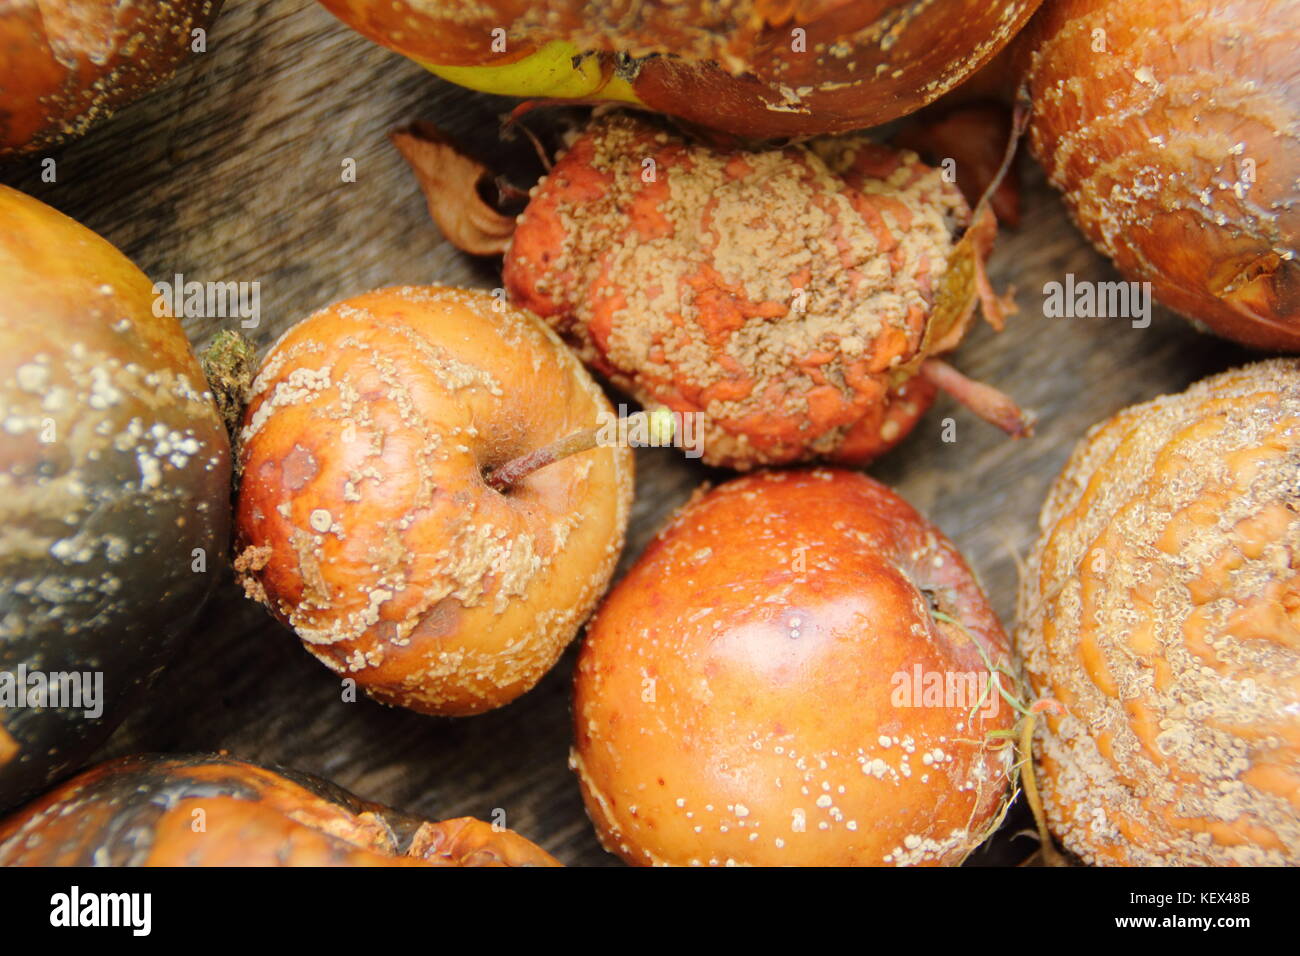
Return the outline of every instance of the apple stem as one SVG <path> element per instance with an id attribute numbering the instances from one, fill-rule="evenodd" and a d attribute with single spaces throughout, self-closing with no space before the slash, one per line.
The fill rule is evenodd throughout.
<path id="1" fill-rule="evenodd" d="M 920 374 L 940 389 L 946 392 L 981 418 L 1017 438 L 1031 436 L 1033 431 L 1034 415 L 1021 410 L 1010 397 L 990 386 L 967 377 L 947 363 L 935 358 L 928 358 L 921 365 Z"/>
<path id="2" fill-rule="evenodd" d="M 570 434 L 538 449 L 510 460 L 487 473 L 483 478 L 490 488 L 503 493 L 535 471 L 568 457 L 595 448 L 611 426 L 608 422 L 594 427 Z M 644 429 L 648 445 L 661 446 L 671 444 L 675 434 L 675 419 L 672 412 L 663 406 L 649 411 L 640 411 L 619 420 L 616 434 L 631 434 L 634 429 Z"/>

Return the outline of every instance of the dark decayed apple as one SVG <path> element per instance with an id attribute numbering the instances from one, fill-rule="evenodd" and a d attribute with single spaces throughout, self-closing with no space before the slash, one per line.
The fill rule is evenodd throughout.
<path id="1" fill-rule="evenodd" d="M 163 664 L 221 574 L 229 544 L 230 467 L 228 438 L 180 324 L 168 314 L 155 315 L 152 283 L 123 254 L 85 227 L 18 191 L 0 186 L 0 805 L 9 805 L 79 764 L 121 718 L 129 702 Z M 84 693 L 78 706 L 71 683 L 60 707 L 40 696 L 41 683 L 75 671 Z"/>

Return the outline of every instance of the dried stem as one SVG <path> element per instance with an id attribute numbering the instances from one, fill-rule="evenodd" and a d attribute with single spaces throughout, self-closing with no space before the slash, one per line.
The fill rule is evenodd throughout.
<path id="1" fill-rule="evenodd" d="M 543 447 L 513 459 L 487 473 L 484 480 L 494 490 L 504 493 L 533 472 L 568 457 L 595 448 L 611 425 L 605 423 L 563 437 Z M 618 429 L 627 435 L 643 428 L 649 445 L 661 446 L 671 444 L 675 433 L 675 420 L 671 411 L 665 408 L 658 408 L 648 412 L 642 410 L 619 421 Z"/>
<path id="2" fill-rule="evenodd" d="M 488 485 L 499 492 L 504 492 L 528 475 L 561 459 L 589 450 L 597 446 L 600 428 L 593 428 L 566 436 L 543 447 L 513 459 L 486 474 L 485 480 Z"/>
<path id="3" fill-rule="evenodd" d="M 948 393 L 981 418 L 1017 438 L 1030 436 L 1033 430 L 1034 416 L 1021 410 L 1010 397 L 990 386 L 968 378 L 947 363 L 935 358 L 928 358 L 921 365 L 920 374 L 940 389 Z"/>

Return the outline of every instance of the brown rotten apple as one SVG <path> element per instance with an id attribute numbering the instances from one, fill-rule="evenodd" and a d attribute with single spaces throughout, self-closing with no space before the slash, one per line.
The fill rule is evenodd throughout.
<path id="1" fill-rule="evenodd" d="M 1149 281 L 1159 301 L 1226 337 L 1258 348 L 1300 350 L 1300 56 L 1300 0 L 1242 3 L 1223 0 L 1183 0 L 1177 3 L 1136 3 L 1131 0 L 1056 0 L 1045 5 L 1023 37 L 1027 63 L 1025 81 L 1033 103 L 1029 143 L 1085 234 L 1130 280 Z"/>
<path id="2" fill-rule="evenodd" d="M 593 618 L 575 677 L 573 766 L 603 845 L 630 862 L 642 864 L 870 865 L 956 864 L 985 838 L 1006 796 L 1012 753 L 992 732 L 1009 730 L 1015 715 L 990 680 L 990 669 L 1008 666 L 1008 640 L 962 557 L 940 531 L 884 486 L 855 472 L 814 470 L 755 473 L 698 496 L 663 530 Z"/>
<path id="3" fill-rule="evenodd" d="M 433 823 L 360 799 L 327 782 L 305 774 L 288 774 L 218 755 L 170 756 L 149 755 L 124 758 L 96 766 L 0 822 L 0 866 L 558 866 L 556 859 L 518 834 L 469 817 Z"/>
<path id="4" fill-rule="evenodd" d="M 1063 844 L 1087 863 L 1102 865 L 1300 865 L 1300 360 L 1263 362 L 1204 380 L 1186 391 L 1127 409 L 1095 427 L 1077 447 L 1045 503 L 1040 522 L 1043 532 L 1022 579 L 1017 644 L 1034 690 L 1065 705 L 1037 734 L 1038 774 L 1050 828 Z"/>
<path id="5" fill-rule="evenodd" d="M 751 139 L 836 132 L 877 125 L 915 110 L 949 90 L 996 54 L 1026 21 L 1041 0 L 870 0 L 741 1 L 727 4 L 660 0 L 592 4 L 578 0 L 494 0 L 488 3 L 459 0 L 321 0 L 328 9 L 366 36 L 419 62 L 446 79 L 483 91 L 528 97 L 618 101 L 636 104 Z"/>
<path id="6" fill-rule="evenodd" d="M 908 434 L 942 387 L 1016 435 L 1029 427 L 1012 403 L 932 358 L 959 343 L 979 301 L 990 321 L 1000 326 L 1003 306 L 992 293 L 982 267 L 997 225 L 985 205 L 974 217 L 957 187 L 908 151 L 897 151 L 860 138 L 827 139 L 778 151 L 719 150 L 686 142 L 647 123 L 613 115 L 591 125 L 535 190 L 505 250 L 504 281 L 512 300 L 550 321 L 592 366 L 643 402 L 705 415 L 704 461 L 739 468 L 820 458 L 862 464 L 892 447 Z"/>
<path id="7" fill-rule="evenodd" d="M 608 420 L 609 404 L 578 361 L 542 323 L 487 294 L 440 287 L 406 287 L 373 292 L 325 308 L 288 331 L 268 354 L 257 377 L 241 435 L 237 565 L 248 591 L 295 631 L 314 656 L 382 701 L 433 714 L 465 715 L 500 706 L 530 689 L 559 656 L 605 588 L 621 547 L 632 493 L 632 456 L 627 448 L 597 447 L 524 475 L 500 491 L 489 485 L 489 473 L 569 435 Z"/>

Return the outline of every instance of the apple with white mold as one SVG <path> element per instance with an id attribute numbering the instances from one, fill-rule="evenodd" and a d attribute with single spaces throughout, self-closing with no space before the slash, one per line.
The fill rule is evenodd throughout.
<path id="1" fill-rule="evenodd" d="M 267 355 L 255 381 L 241 434 L 236 567 L 248 592 L 295 630 L 313 656 L 381 701 L 439 715 L 470 715 L 503 705 L 530 689 L 558 658 L 603 593 L 621 549 L 632 496 L 632 452 L 591 440 L 613 415 L 607 400 L 578 360 L 542 322 L 486 293 L 441 287 L 400 287 L 364 294 L 325 308 L 288 331 Z"/>

